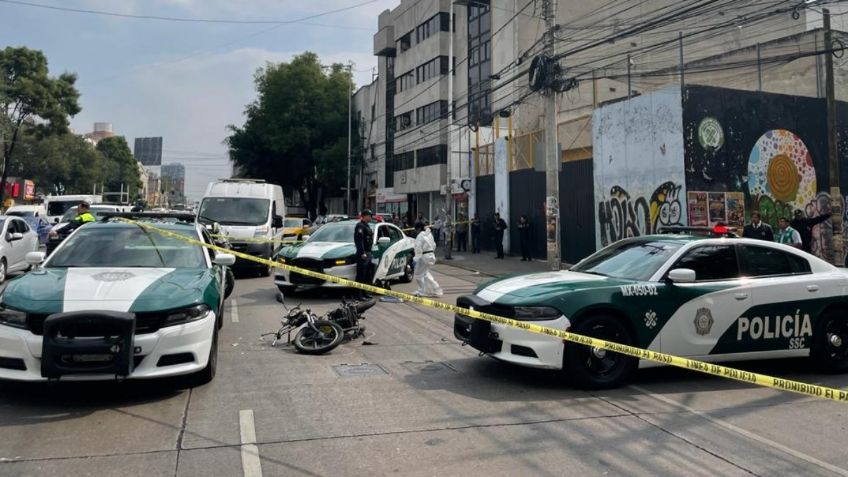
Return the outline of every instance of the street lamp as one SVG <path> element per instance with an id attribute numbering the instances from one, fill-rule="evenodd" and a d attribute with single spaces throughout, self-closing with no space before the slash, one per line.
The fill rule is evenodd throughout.
<path id="1" fill-rule="evenodd" d="M 347 66 L 349 75 L 348 79 L 349 89 L 348 100 L 349 98 L 348 117 L 347 166 L 346 195 L 346 213 L 351 214 L 351 141 L 352 135 L 351 131 L 352 115 L 352 68 L 353 64 L 350 61 Z"/>

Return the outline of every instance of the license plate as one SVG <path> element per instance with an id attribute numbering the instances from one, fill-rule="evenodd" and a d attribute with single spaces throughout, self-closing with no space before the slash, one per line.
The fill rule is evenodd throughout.
<path id="1" fill-rule="evenodd" d="M 72 355 L 71 358 L 72 361 L 81 363 L 86 362 L 109 362 L 114 359 L 114 355 L 110 354 L 82 354 L 78 355 Z"/>

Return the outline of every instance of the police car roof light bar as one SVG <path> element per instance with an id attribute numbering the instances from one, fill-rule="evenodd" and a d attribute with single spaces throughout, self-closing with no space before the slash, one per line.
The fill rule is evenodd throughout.
<path id="1" fill-rule="evenodd" d="M 670 226 L 662 227 L 657 231 L 661 234 L 678 234 L 701 235 L 713 237 L 725 237 L 734 238 L 739 236 L 736 233 L 736 228 L 727 226 L 722 224 L 718 224 L 713 227 L 698 227 L 676 226 Z"/>

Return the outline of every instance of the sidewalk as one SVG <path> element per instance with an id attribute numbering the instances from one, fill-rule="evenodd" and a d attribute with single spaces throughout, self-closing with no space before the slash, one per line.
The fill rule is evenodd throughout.
<path id="1" fill-rule="evenodd" d="M 452 252 L 452 260 L 446 260 L 444 257 L 445 251 L 441 246 L 437 251 L 437 265 L 450 266 L 467 270 L 485 275 L 494 276 L 531 273 L 549 271 L 547 262 L 538 260 L 527 262 L 520 261 L 520 258 L 507 256 L 503 259 L 495 259 L 495 252 L 483 252 L 479 254 L 473 254 L 466 252 L 461 253 L 457 252 Z"/>

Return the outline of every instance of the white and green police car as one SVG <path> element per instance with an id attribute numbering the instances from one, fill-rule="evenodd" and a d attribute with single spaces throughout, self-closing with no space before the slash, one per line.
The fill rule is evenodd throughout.
<path id="1" fill-rule="evenodd" d="M 9 283 L 0 296 L 0 379 L 35 381 L 53 379 L 86 380 L 153 378 L 186 375 L 194 385 L 210 381 L 216 373 L 218 331 L 223 321 L 225 268 L 236 261 L 232 255 L 212 252 L 199 246 L 127 223 L 97 222 L 82 226 L 67 238 L 44 263 L 43 252 L 31 252 L 26 259 L 36 268 Z M 160 223 L 159 227 L 195 240 L 212 241 L 205 229 L 193 223 Z"/>
<path id="2" fill-rule="evenodd" d="M 739 238 L 708 238 L 685 235 L 658 235 L 622 240 L 591 255 L 567 271 L 550 272 L 503 278 L 480 286 L 473 295 L 459 297 L 456 304 L 502 316 L 657 351 L 710 362 L 788 357 L 811 356 L 822 370 L 848 371 L 848 272 L 800 250 L 780 244 Z M 494 358 L 525 366 L 566 370 L 577 386 L 590 388 L 607 388 L 621 385 L 639 366 L 646 367 L 658 364 L 579 345 L 497 324 L 456 315 L 454 336 Z"/>
<path id="3" fill-rule="evenodd" d="M 354 243 L 354 230 L 358 220 L 347 220 L 324 224 L 304 242 L 282 247 L 276 257 L 278 262 L 354 281 L 356 277 L 356 249 Z M 408 237 L 394 224 L 373 221 L 369 224 L 373 232 L 372 260 L 375 267 L 374 282 L 397 280 L 409 283 L 412 279 L 413 271 L 414 240 Z M 288 292 L 298 287 L 336 287 L 345 286 L 281 269 L 276 269 L 274 282 L 282 292 Z"/>

